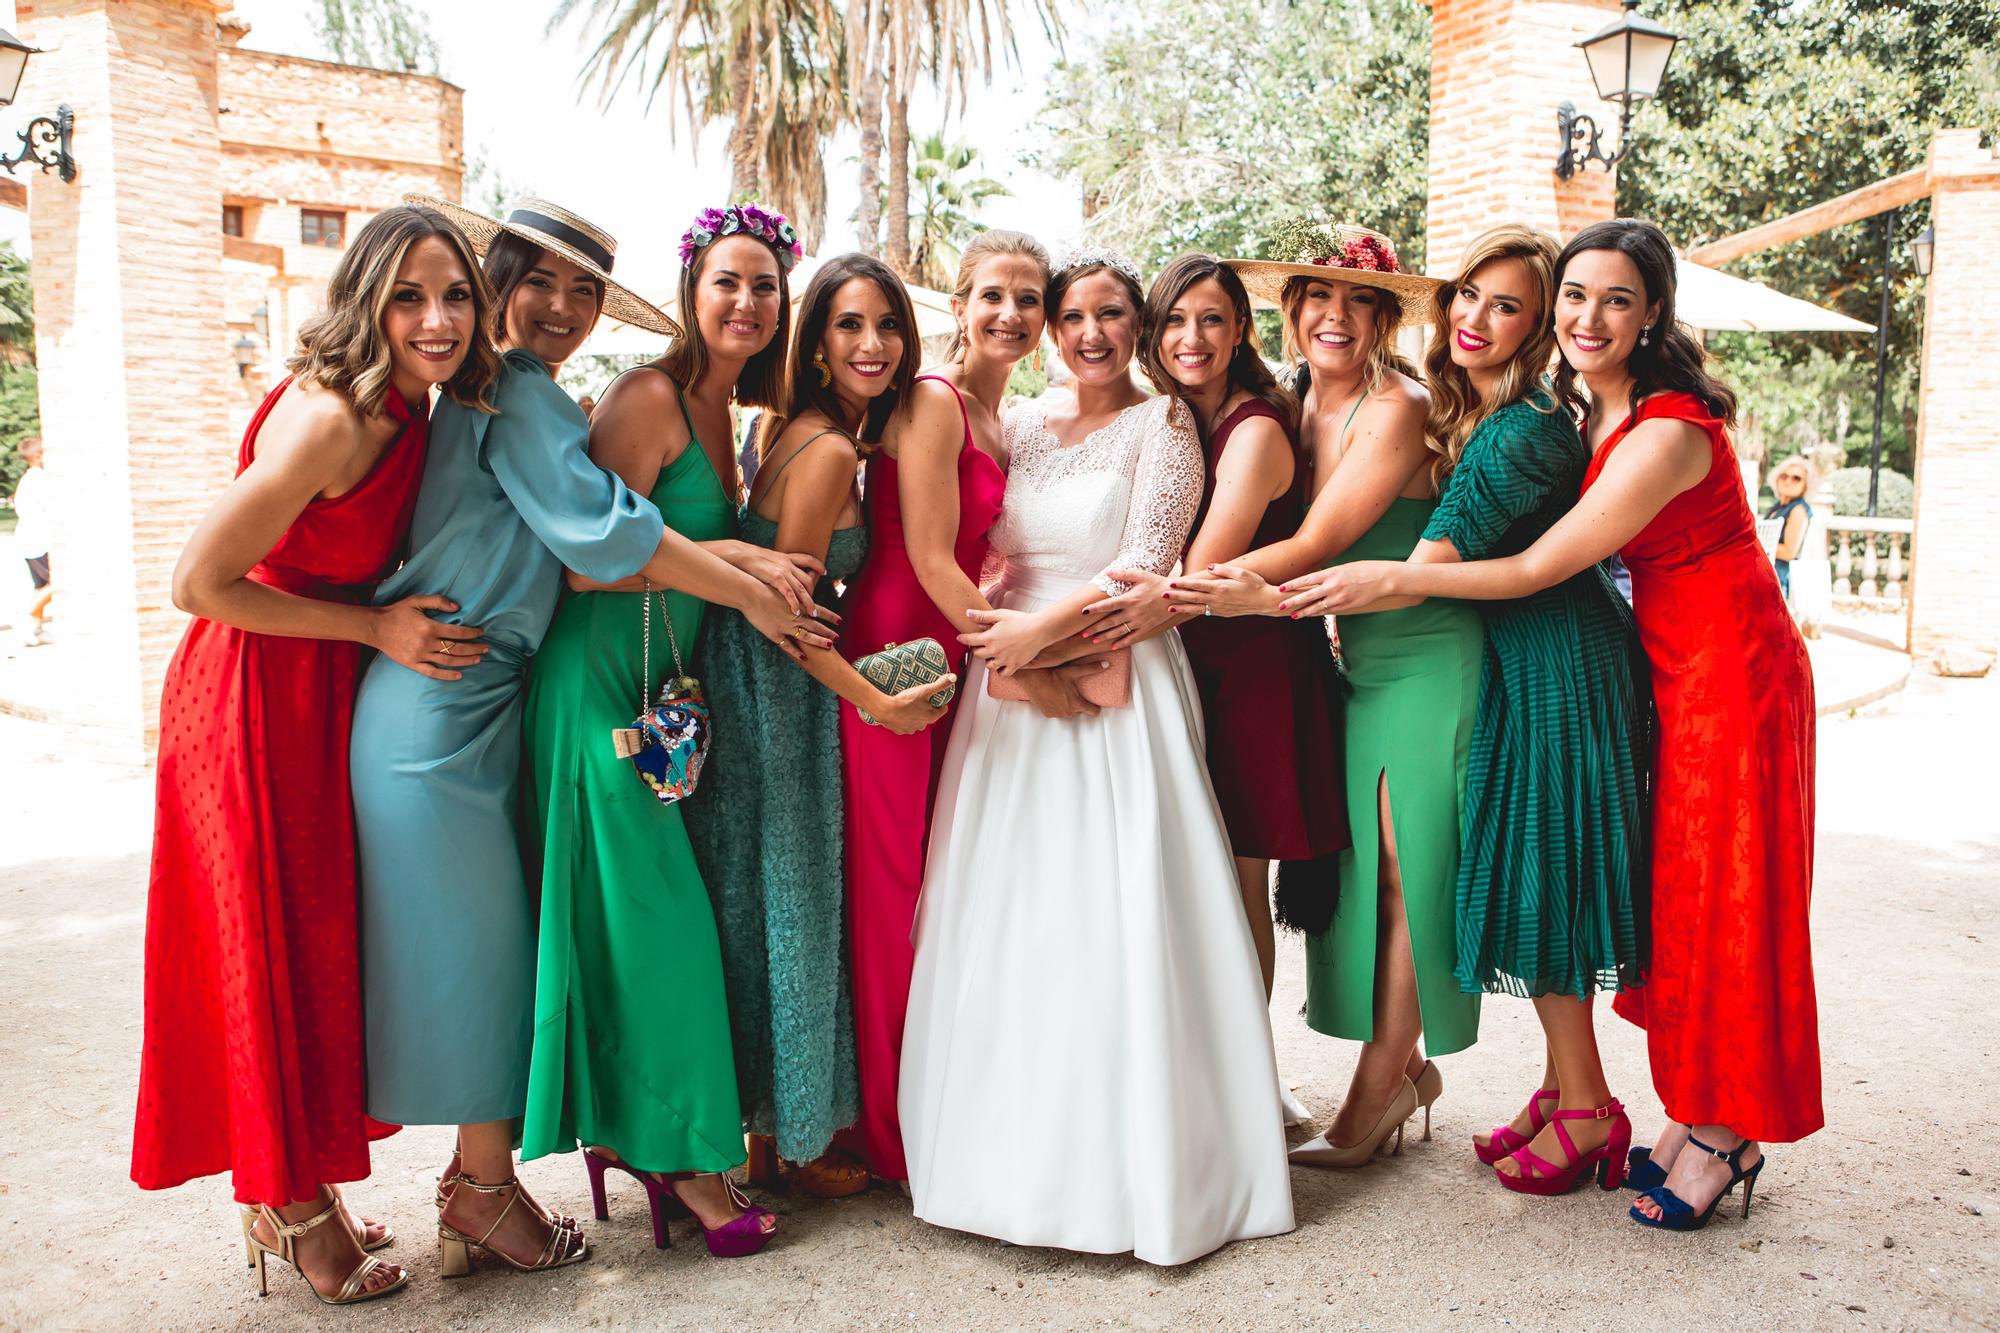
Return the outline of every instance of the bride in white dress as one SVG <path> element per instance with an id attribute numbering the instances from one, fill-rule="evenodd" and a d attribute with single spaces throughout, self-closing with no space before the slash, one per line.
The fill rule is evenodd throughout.
<path id="1" fill-rule="evenodd" d="M 1093 712 L 1065 685 L 1061 701 L 1038 689 L 1034 703 L 990 697 L 987 673 L 1017 668 L 1078 633 L 1082 606 L 1123 589 L 1109 570 L 1173 568 L 1200 501 L 1201 450 L 1184 403 L 1142 396 L 1129 379 L 1142 302 L 1130 262 L 1101 253 L 1060 266 L 1050 288 L 1050 327 L 1078 389 L 1015 407 L 1003 427 L 1010 460 L 1004 511 L 990 538 L 1006 569 L 975 651 L 942 770 L 916 931 L 916 957 L 898 1097 L 916 1215 L 934 1224 L 1027 1245 L 1136 1256 L 1157 1265 L 1186 1262 L 1235 1240 L 1289 1232 L 1294 1223 L 1270 1029 L 1257 958 L 1240 903 L 1228 839 L 1205 772 L 1199 700 L 1178 636 L 1166 635 L 1130 649 L 1130 703 Z"/>

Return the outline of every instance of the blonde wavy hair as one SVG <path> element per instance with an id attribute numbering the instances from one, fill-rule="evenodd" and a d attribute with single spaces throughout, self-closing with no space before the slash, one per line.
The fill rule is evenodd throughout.
<path id="1" fill-rule="evenodd" d="M 1395 351 L 1395 338 L 1402 321 L 1402 305 L 1395 294 L 1372 287 L 1378 299 L 1375 308 L 1375 335 L 1368 351 L 1364 396 L 1378 393 L 1392 373 L 1400 372 L 1415 377 L 1415 369 Z M 1293 383 L 1297 395 L 1303 400 L 1310 378 L 1298 325 L 1306 296 L 1312 284 L 1346 281 L 1335 275 L 1343 270 L 1330 269 L 1328 278 L 1297 276 L 1287 278 L 1280 290 L 1279 301 L 1282 317 L 1282 355 L 1294 368 Z"/>
<path id="2" fill-rule="evenodd" d="M 298 350 L 287 360 L 287 368 L 299 382 L 315 384 L 344 394 L 362 416 L 378 416 L 392 382 L 393 352 L 383 333 L 383 315 L 394 293 L 397 273 L 410 247 L 434 235 L 452 246 L 464 267 L 474 306 L 474 332 L 459 370 L 440 389 L 459 405 L 491 413 L 496 410 L 491 400 L 501 361 L 491 342 L 496 302 L 471 244 L 460 229 L 442 213 L 423 206 L 400 205 L 376 215 L 356 234 L 329 282 L 324 309 L 301 326 Z"/>
<path id="3" fill-rule="evenodd" d="M 1505 224 L 1482 233 L 1470 243 L 1457 269 L 1433 297 L 1432 329 L 1424 357 L 1424 374 L 1431 395 L 1425 423 L 1425 443 L 1433 453 L 1432 479 L 1439 489 L 1460 460 L 1471 436 L 1489 415 L 1516 402 L 1527 401 L 1537 410 L 1554 414 L 1562 406 L 1546 380 L 1557 348 L 1552 319 L 1558 242 L 1546 233 L 1520 224 Z M 1520 261 L 1528 273 L 1531 290 L 1521 295 L 1531 303 L 1531 330 L 1505 366 L 1489 399 L 1481 400 L 1466 371 L 1453 362 L 1450 311 L 1457 294 L 1482 266 L 1508 258 Z"/>

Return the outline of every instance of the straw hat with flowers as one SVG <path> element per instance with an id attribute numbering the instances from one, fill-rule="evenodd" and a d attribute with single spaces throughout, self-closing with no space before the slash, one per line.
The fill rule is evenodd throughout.
<path id="1" fill-rule="evenodd" d="M 683 333 L 676 321 L 649 302 L 617 283 L 611 276 L 617 243 L 609 234 L 580 216 L 547 200 L 530 198 L 517 205 L 504 221 L 498 221 L 451 202 L 431 196 L 410 194 L 403 196 L 406 203 L 435 210 L 446 215 L 464 231 L 477 253 L 483 257 L 492 241 L 503 232 L 537 245 L 580 267 L 606 285 L 602 314 L 622 322 L 673 338 Z"/>
<path id="2" fill-rule="evenodd" d="M 1393 246 L 1383 234 L 1361 226 L 1295 219 L 1279 225 L 1268 248 L 1273 258 L 1260 260 L 1232 259 L 1225 261 L 1240 277 L 1252 297 L 1275 306 L 1286 281 L 1296 276 L 1373 287 L 1398 297 L 1404 321 L 1427 322 L 1432 316 L 1432 298 L 1442 281 L 1403 271 Z"/>

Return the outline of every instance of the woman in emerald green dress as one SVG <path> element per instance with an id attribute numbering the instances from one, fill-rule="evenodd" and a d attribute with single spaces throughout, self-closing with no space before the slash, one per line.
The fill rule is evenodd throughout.
<path id="1" fill-rule="evenodd" d="M 843 926 L 843 788 L 839 709 L 843 700 L 897 734 L 912 734 L 945 716 L 928 702 L 939 684 L 918 685 L 891 697 L 872 685 L 840 654 L 816 650 L 795 666 L 738 614 L 710 616 L 700 654 L 716 732 L 701 788 L 687 804 L 689 830 L 719 926 L 740 1096 L 750 1139 L 750 1181 L 775 1184 L 782 1160 L 789 1183 L 821 1198 L 853 1194 L 868 1188 L 868 1169 L 831 1142 L 859 1113 L 854 1032 Z M 921 365 L 914 310 L 901 280 L 878 260 L 850 253 L 821 267 L 801 299 L 782 413 L 767 420 L 758 472 L 737 524 L 748 543 L 824 561 L 827 582 L 853 577 L 867 550 L 867 535 L 856 485 L 859 449 L 875 444 Z"/>
<path id="2" fill-rule="evenodd" d="M 647 1191 L 656 1244 L 664 1246 L 670 1194 L 692 1213 L 714 1254 L 733 1257 L 763 1248 L 776 1219 L 744 1198 L 725 1177 L 745 1156 L 720 952 L 712 909 L 676 805 L 662 805 L 613 746 L 612 731 L 627 726 L 680 660 L 689 672 L 705 603 L 634 579 L 597 584 L 571 571 L 572 588 L 535 660 L 526 707 L 531 863 L 540 865 L 540 928 L 533 1035 L 522 1143 L 524 1160 L 584 1144 L 599 1218 L 607 1216 L 602 1180 L 607 1166 L 630 1172 Z M 788 306 L 784 275 L 800 252 L 785 220 L 750 206 L 705 212 L 684 242 L 678 321 L 686 331 L 661 360 L 626 373 L 601 396 L 590 422 L 590 456 L 656 505 L 669 528 L 738 566 L 774 581 L 797 575 L 807 588 L 823 566 L 737 542 L 730 402 L 773 406 L 781 380 Z M 830 642 L 807 598 L 789 630 L 799 641 Z M 653 623 L 647 650 L 643 614 L 650 599 Z"/>
<path id="3" fill-rule="evenodd" d="M 1487 634 L 1464 806 L 1457 890 L 1457 980 L 1467 992 L 1505 992 L 1533 998 L 1547 1045 L 1544 1081 L 1514 1122 L 1474 1138 L 1475 1153 L 1510 1190 L 1537 1194 L 1565 1192 L 1601 1157 L 1610 1187 L 1624 1176 L 1630 1124 L 1606 1083 L 1593 1028 L 1593 996 L 1635 985 L 1646 959 L 1648 856 L 1645 825 L 1649 702 L 1635 620 L 1601 564 L 1519 600 L 1481 603 Z M 1426 367 L 1433 399 L 1426 434 L 1449 481 L 1410 562 L 1476 561 L 1519 554 L 1574 507 L 1589 459 L 1573 403 L 1559 402 L 1545 374 L 1554 353 L 1555 239 L 1512 224 L 1475 238 L 1453 281 L 1439 291 Z M 1319 614 L 1310 576 L 1294 583 L 1293 608 Z M 1348 612 L 1341 619 L 1350 635 L 1376 617 Z"/>
<path id="4" fill-rule="evenodd" d="M 1365 1043 L 1339 1111 L 1323 1134 L 1291 1151 L 1295 1163 L 1318 1166 L 1362 1166 L 1422 1106 L 1428 1115 L 1443 1080 L 1418 1043 L 1435 1055 L 1459 1051 L 1476 1040 L 1479 1002 L 1455 983 L 1454 895 L 1459 847 L 1459 807 L 1467 765 L 1482 645 L 1479 614 L 1469 606 L 1439 601 L 1340 624 L 1340 641 L 1353 691 L 1345 710 L 1346 791 L 1353 846 L 1339 855 L 1337 898 L 1319 905 L 1318 920 L 1291 904 L 1286 915 L 1307 927 L 1308 1023 L 1319 1032 Z M 1281 614 L 1282 583 L 1332 561 L 1406 557 L 1438 505 L 1422 428 L 1429 398 L 1396 364 L 1392 338 L 1403 319 L 1428 319 L 1436 281 L 1404 273 L 1386 239 L 1366 229 L 1299 223 L 1280 233 L 1281 262 L 1231 261 L 1251 293 L 1281 304 L 1289 354 L 1301 361 L 1302 446 L 1314 463 L 1314 497 L 1298 535 L 1178 580 L 1168 594 L 1182 614 Z"/>

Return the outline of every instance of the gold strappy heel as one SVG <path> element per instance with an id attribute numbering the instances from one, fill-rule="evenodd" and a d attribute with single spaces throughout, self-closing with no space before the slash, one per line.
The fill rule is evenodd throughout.
<path id="1" fill-rule="evenodd" d="M 354 1219 L 361 1227 L 356 1238 L 364 1252 L 379 1251 L 394 1243 L 396 1237 L 392 1227 L 385 1224 L 380 1224 L 356 1214 Z M 255 1267 L 255 1255 L 251 1237 L 251 1230 L 259 1216 L 255 1207 L 240 1209 L 240 1220 L 244 1237 L 244 1248 L 247 1267 Z M 383 1234 L 373 1242 L 365 1240 L 365 1229 L 372 1225 L 381 1225 Z M 327 1185 L 327 1189 L 337 1204 L 344 1206 L 344 1199 L 337 1186 Z"/>
<path id="2" fill-rule="evenodd" d="M 480 1237 L 469 1236 L 447 1223 L 441 1210 L 438 1229 L 444 1278 L 464 1277 L 472 1272 L 471 1251 L 477 1248 L 501 1260 L 518 1271 L 540 1271 L 578 1262 L 587 1257 L 587 1242 L 580 1231 L 570 1229 L 554 1216 L 543 1214 L 550 1232 L 535 1260 L 523 1263 L 490 1244 L 491 1238 L 524 1193 L 516 1176 L 494 1185 L 484 1185 L 462 1171 L 451 1180 L 451 1194 L 464 1187 L 482 1194 L 512 1193 L 502 1210 Z"/>
<path id="3" fill-rule="evenodd" d="M 340 1212 L 339 1200 L 334 1200 L 322 1211 L 309 1219 L 287 1224 L 273 1209 L 259 1204 L 255 1214 L 247 1214 L 244 1227 L 246 1243 L 251 1248 L 260 1297 L 268 1294 L 266 1258 L 276 1257 L 294 1268 L 320 1302 L 331 1305 L 353 1304 L 389 1295 L 404 1288 L 410 1279 L 407 1272 L 400 1273 L 396 1280 L 378 1289 L 365 1289 L 368 1281 L 386 1262 L 375 1255 L 365 1255 L 360 1265 L 347 1275 L 336 1294 L 330 1297 L 319 1290 L 299 1266 L 294 1253 L 296 1240 Z M 269 1224 L 278 1240 L 277 1248 L 267 1245 L 251 1231 L 251 1224 L 260 1216 Z"/>

